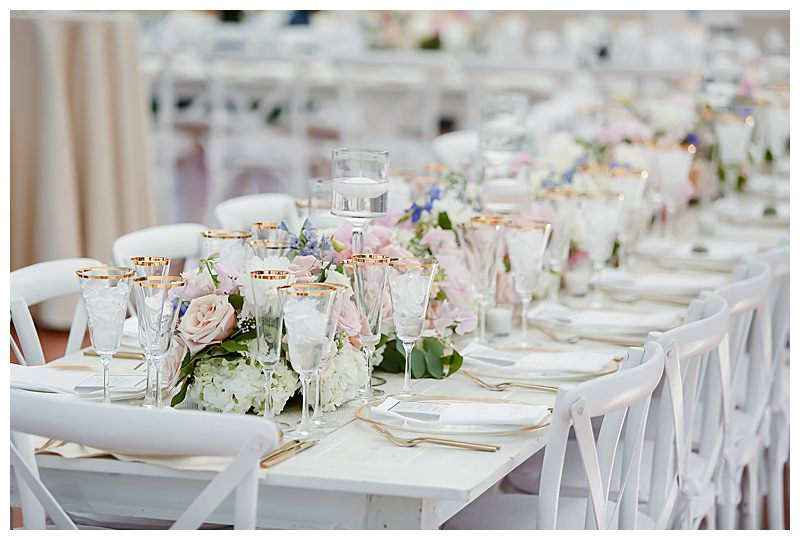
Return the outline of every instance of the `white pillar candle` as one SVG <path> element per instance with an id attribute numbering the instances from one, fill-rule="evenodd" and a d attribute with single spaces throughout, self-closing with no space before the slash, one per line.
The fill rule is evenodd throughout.
<path id="1" fill-rule="evenodd" d="M 512 309 L 505 307 L 496 307 L 488 309 L 487 314 L 486 325 L 489 332 L 496 335 L 506 335 L 510 333 L 512 325 Z"/>
<path id="2" fill-rule="evenodd" d="M 589 289 L 590 277 L 591 277 L 589 269 L 587 265 L 585 268 L 577 268 L 567 271 L 565 275 L 565 285 L 569 293 L 574 296 L 583 296 L 587 294 Z"/>

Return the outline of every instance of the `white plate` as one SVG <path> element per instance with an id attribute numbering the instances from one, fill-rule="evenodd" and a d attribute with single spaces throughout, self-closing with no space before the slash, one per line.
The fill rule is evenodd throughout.
<path id="1" fill-rule="evenodd" d="M 444 436 L 455 435 L 470 435 L 474 436 L 493 435 L 505 435 L 522 434 L 536 432 L 550 426 L 552 408 L 548 413 L 545 419 L 542 423 L 530 426 L 500 425 L 491 426 L 483 425 L 438 425 L 401 419 L 394 420 L 372 414 L 372 409 L 383 402 L 387 398 L 382 398 L 368 403 L 363 404 L 356 408 L 355 415 L 360 421 L 385 427 L 393 432 L 398 431 L 412 433 Z M 399 400 L 429 402 L 492 403 L 501 403 L 523 405 L 530 405 L 532 404 L 502 399 L 414 395 L 410 396 L 393 396 Z"/>
<path id="2" fill-rule="evenodd" d="M 621 358 L 612 360 L 609 364 L 599 371 L 588 373 L 580 373 L 573 371 L 566 372 L 550 371 L 546 372 L 536 371 L 530 371 L 515 369 L 494 368 L 474 363 L 465 364 L 464 368 L 480 377 L 488 377 L 512 381 L 535 383 L 546 383 L 550 385 L 558 386 L 559 381 L 568 383 L 585 381 L 616 372 L 621 362 Z"/>

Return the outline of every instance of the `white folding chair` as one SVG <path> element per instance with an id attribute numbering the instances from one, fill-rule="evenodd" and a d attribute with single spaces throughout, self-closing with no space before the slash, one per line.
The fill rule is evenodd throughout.
<path id="1" fill-rule="evenodd" d="M 456 170 L 463 170 L 473 160 L 478 156 L 479 146 L 479 140 L 477 131 L 471 130 L 458 130 L 435 137 L 432 142 L 432 150 L 437 160 Z"/>
<path id="2" fill-rule="evenodd" d="M 588 381 L 571 388 L 561 388 L 557 394 L 551 425 L 548 432 L 538 496 L 516 493 L 485 494 L 469 505 L 446 524 L 446 529 L 494 529 L 615 528 L 620 529 L 651 528 L 654 523 L 638 510 L 638 497 L 643 438 L 652 393 L 661 379 L 664 368 L 664 351 L 658 343 L 650 342 L 643 348 L 629 349 L 625 367 L 615 374 Z M 588 490 L 588 496 L 560 497 L 570 430 L 574 429 L 581 467 Z M 602 424 L 596 438 L 592 426 L 592 418 L 602 417 Z M 615 480 L 618 487 L 615 500 L 609 499 L 610 487 Z M 617 448 L 622 435 L 626 443 L 620 452 Z"/>
<path id="3" fill-rule="evenodd" d="M 706 301 L 695 299 L 687 310 L 683 325 L 666 333 L 651 333 L 650 339 L 666 345 L 665 375 L 654 394 L 644 443 L 639 501 L 643 506 L 643 511 L 658 530 L 675 524 L 696 527 L 704 515 L 711 513 L 708 520 L 713 527 L 715 489 L 711 478 L 717 470 L 723 443 L 720 399 L 722 380 L 718 369 L 708 370 L 709 358 L 713 356 L 713 366 L 727 366 L 727 325 L 729 316 L 724 299 L 717 296 Z M 510 487 L 519 491 L 533 494 L 543 470 L 542 462 L 535 456 L 508 476 Z M 585 494 L 588 488 L 584 478 L 577 472 L 580 456 L 569 446 L 561 493 L 577 496 Z M 691 439 L 686 436 L 692 425 L 710 426 L 720 424 L 712 430 L 711 437 L 703 440 L 692 449 Z M 704 384 L 701 394 L 710 406 L 698 407 L 698 384 Z M 611 496 L 619 491 L 619 480 L 612 479 L 610 486 Z"/>
<path id="4" fill-rule="evenodd" d="M 117 239 L 112 246 L 112 259 L 116 265 L 125 266 L 130 266 L 132 257 L 141 256 L 155 256 L 168 257 L 174 260 L 185 259 L 184 268 L 195 268 L 199 261 L 202 232 L 209 228 L 205 225 L 193 223 L 180 223 L 171 225 L 157 226 L 129 233 Z"/>
<path id="5" fill-rule="evenodd" d="M 789 344 L 790 253 L 789 246 L 785 245 L 757 255 L 751 259 L 767 262 L 770 266 L 773 278 L 769 288 L 768 299 L 772 328 L 773 374 L 772 378 L 773 382 L 770 394 L 771 428 L 770 445 L 767 451 L 765 468 L 767 484 L 768 520 L 770 529 L 782 529 L 784 525 L 784 494 L 783 469 L 789 458 L 789 395 L 790 365 Z"/>
<path id="6" fill-rule="evenodd" d="M 11 389 L 11 463 L 15 471 L 26 529 L 44 529 L 47 514 L 58 529 L 76 529 L 76 525 L 40 478 L 29 434 L 73 442 L 99 448 L 111 448 L 143 455 L 230 456 L 231 463 L 213 479 L 170 528 L 175 529 L 195 529 L 202 525 L 229 494 L 235 491 L 234 527 L 238 529 L 255 529 L 256 519 L 259 459 L 279 446 L 280 434 L 274 423 L 255 417 L 227 415 L 197 411 L 166 409 L 153 410 L 114 404 L 108 405 L 54 397 L 27 391 Z"/>
<path id="7" fill-rule="evenodd" d="M 249 195 L 230 199 L 218 204 L 214 210 L 214 221 L 217 226 L 224 228 L 250 230 L 253 221 L 285 221 L 289 230 L 296 233 L 301 225 L 293 198 L 288 195 L 275 193 Z"/>
<path id="8" fill-rule="evenodd" d="M 726 299 L 731 313 L 729 332 L 730 350 L 730 379 L 724 388 L 725 426 L 724 461 L 718 477 L 718 527 L 726 529 L 738 528 L 736 506 L 741 499 L 743 473 L 746 468 L 748 475 L 746 504 L 742 505 L 741 523 L 745 529 L 757 529 L 758 501 L 761 454 L 769 444 L 769 402 L 772 373 L 771 315 L 768 304 L 768 292 L 772 277 L 771 269 L 764 261 L 742 262 L 733 272 L 738 279 L 714 292 Z M 742 388 L 741 396 L 736 395 L 736 388 Z"/>
<path id="9" fill-rule="evenodd" d="M 85 258 L 55 260 L 39 263 L 13 271 L 10 275 L 10 306 L 11 320 L 16 331 L 19 342 L 19 348 L 11 339 L 12 347 L 19 362 L 23 365 L 35 366 L 45 364 L 44 355 L 36 328 L 29 307 L 45 301 L 71 295 L 79 295 L 64 355 L 73 353 L 80 349 L 87 326 L 87 315 L 80 295 L 81 289 L 79 281 L 75 274 L 76 269 L 104 264 L 96 260 Z"/>

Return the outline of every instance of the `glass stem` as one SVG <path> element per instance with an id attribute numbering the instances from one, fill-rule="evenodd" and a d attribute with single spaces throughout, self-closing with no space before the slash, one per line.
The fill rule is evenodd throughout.
<path id="1" fill-rule="evenodd" d="M 415 344 L 412 340 L 408 342 L 404 341 L 402 342 L 405 356 L 404 382 L 403 389 L 403 393 L 412 393 L 411 380 L 412 371 L 411 370 L 411 357 Z"/>
<path id="2" fill-rule="evenodd" d="M 593 285 L 593 297 L 591 305 L 594 308 L 598 308 L 602 306 L 602 296 L 600 288 L 600 275 L 604 265 L 602 262 L 594 262 L 593 265 L 592 279 Z"/>
<path id="3" fill-rule="evenodd" d="M 272 376 L 273 371 L 265 366 L 262 368 L 265 378 L 265 400 L 264 411 L 263 415 L 265 419 L 272 419 L 272 402 L 271 398 L 272 394 L 271 390 Z"/>
<path id="4" fill-rule="evenodd" d="M 322 415 L 320 408 L 321 394 L 320 388 L 321 384 L 321 379 L 322 371 L 321 366 L 316 374 L 315 379 L 316 383 L 315 394 L 315 399 L 314 412 L 312 416 L 312 420 L 320 419 Z"/>
<path id="5" fill-rule="evenodd" d="M 523 343 L 528 343 L 528 326 L 527 315 L 528 311 L 531 301 L 530 295 L 526 293 L 521 295 L 522 312 L 521 313 L 521 321 L 522 339 Z"/>
<path id="6" fill-rule="evenodd" d="M 358 254 L 363 253 L 363 245 L 365 225 L 353 225 L 352 232 L 352 254 Z"/>
<path id="7" fill-rule="evenodd" d="M 101 361 L 103 368 L 103 402 L 107 404 L 111 403 L 110 394 L 110 363 L 113 355 L 107 354 L 102 354 L 101 357 Z"/>
<path id="8" fill-rule="evenodd" d="M 479 303 L 479 339 L 480 343 L 485 344 L 487 343 L 486 332 L 486 320 L 487 302 L 482 299 Z"/>
<path id="9" fill-rule="evenodd" d="M 374 346 L 365 346 L 364 349 L 366 357 L 367 363 L 367 379 L 363 389 L 364 397 L 367 401 L 373 401 L 372 380 L 372 373 L 373 365 L 372 367 L 373 354 L 375 349 Z"/>
<path id="10" fill-rule="evenodd" d="M 148 354 L 146 356 L 146 391 L 143 404 L 144 407 L 155 407 L 154 378 L 155 370 L 153 366 L 154 362 L 152 355 Z"/>
<path id="11" fill-rule="evenodd" d="M 298 427 L 303 430 L 309 430 L 309 420 L 307 406 L 308 408 L 307 390 L 308 392 L 308 376 L 302 373 L 300 376 L 302 387 L 302 404 L 301 421 Z"/>
<path id="12" fill-rule="evenodd" d="M 619 269 L 625 271 L 629 270 L 629 252 L 627 246 L 627 242 L 620 241 L 618 251 Z"/>
<path id="13" fill-rule="evenodd" d="M 163 400 L 161 374 L 162 368 L 163 360 L 164 359 L 157 355 L 155 365 L 155 389 L 156 395 L 155 404 L 156 408 L 163 408 L 164 405 Z"/>
<path id="14" fill-rule="evenodd" d="M 560 290 L 561 282 L 562 271 L 558 268 L 553 267 L 551 270 L 551 275 L 555 276 L 555 281 L 553 285 L 549 288 L 548 295 L 548 301 L 553 303 L 557 303 Z"/>
<path id="15" fill-rule="evenodd" d="M 674 237 L 674 229 L 676 209 L 673 204 L 667 204 L 666 208 L 665 225 L 665 236 L 668 240 L 672 240 Z"/>

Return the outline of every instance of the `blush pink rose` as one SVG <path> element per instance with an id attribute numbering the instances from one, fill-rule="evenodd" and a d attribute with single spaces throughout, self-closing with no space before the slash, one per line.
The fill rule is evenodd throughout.
<path id="1" fill-rule="evenodd" d="M 187 279 L 187 285 L 176 291 L 176 296 L 188 301 L 213 293 L 215 288 L 211 275 L 204 271 L 200 273 L 196 272 L 182 272 L 181 277 Z"/>
<path id="2" fill-rule="evenodd" d="M 354 302 L 350 300 L 346 300 L 343 304 L 341 312 L 338 321 L 338 326 L 337 331 L 345 333 L 348 337 L 358 335 L 361 330 L 361 320 L 359 312 Z"/>
<path id="3" fill-rule="evenodd" d="M 426 232 L 420 241 L 420 245 L 427 245 L 435 255 L 457 252 L 458 248 L 456 241 L 455 235 L 453 231 L 441 229 L 440 227 L 435 227 Z"/>
<path id="4" fill-rule="evenodd" d="M 174 336 L 168 353 L 165 358 L 162 368 L 162 375 L 168 386 L 174 385 L 178 378 L 182 361 L 187 351 L 187 347 L 183 340 L 178 336 Z"/>
<path id="5" fill-rule="evenodd" d="M 210 294 L 192 300 L 179 325 L 179 329 L 183 338 L 193 354 L 205 347 L 212 344 L 219 343 L 231 334 L 236 324 L 236 315 L 233 307 L 226 296 Z"/>
<path id="6" fill-rule="evenodd" d="M 224 265 L 217 263 L 214 267 L 220 284 L 217 287 L 217 293 L 227 295 L 231 294 L 237 291 L 238 288 L 237 277 L 234 273 L 230 272 Z"/>
<path id="7" fill-rule="evenodd" d="M 308 255 L 294 257 L 289 266 L 289 271 L 297 283 L 304 283 L 314 281 L 314 277 L 320 273 L 321 269 L 320 262 L 314 256 Z"/>

